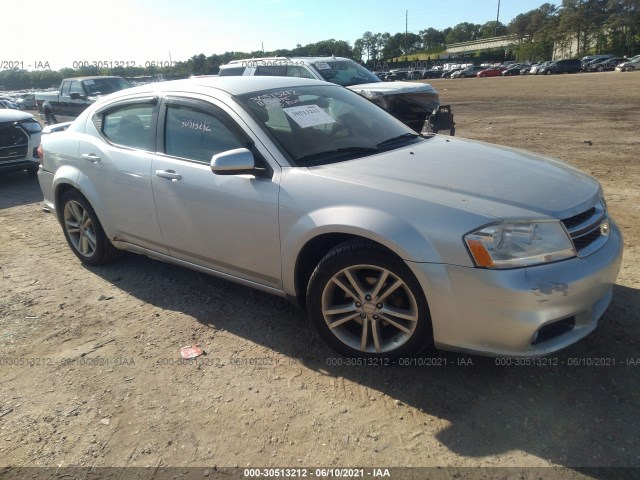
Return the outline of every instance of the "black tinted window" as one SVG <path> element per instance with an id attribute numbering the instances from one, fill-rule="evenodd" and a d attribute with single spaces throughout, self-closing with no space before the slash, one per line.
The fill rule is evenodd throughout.
<path id="1" fill-rule="evenodd" d="M 143 105 L 134 104 L 125 106 L 108 112 L 99 116 L 94 117 L 93 121 L 105 137 L 115 144 L 143 150 L 152 151 L 156 149 L 152 146 L 151 124 L 154 105 L 149 104 Z"/>
<path id="2" fill-rule="evenodd" d="M 278 65 L 270 65 L 266 66 L 260 66 L 256 68 L 255 76 L 287 76 L 287 67 Z"/>

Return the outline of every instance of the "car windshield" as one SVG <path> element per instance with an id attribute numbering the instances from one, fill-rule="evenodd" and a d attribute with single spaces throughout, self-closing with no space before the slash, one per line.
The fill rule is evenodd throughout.
<path id="1" fill-rule="evenodd" d="M 305 166 L 327 164 L 375 154 L 425 140 L 379 107 L 362 97 L 335 85 L 294 87 L 261 91 L 235 97 L 240 103 L 264 129 L 294 165 Z"/>
<path id="2" fill-rule="evenodd" d="M 121 90 L 132 87 L 134 85 L 122 78 L 98 78 L 94 79 L 85 80 L 84 83 L 85 90 L 88 96 L 105 95 Z"/>
<path id="3" fill-rule="evenodd" d="M 350 86 L 360 84 L 382 82 L 378 77 L 357 63 L 351 60 L 331 60 L 327 61 L 318 61 L 312 64 L 323 79 L 329 82 L 344 86 Z"/>

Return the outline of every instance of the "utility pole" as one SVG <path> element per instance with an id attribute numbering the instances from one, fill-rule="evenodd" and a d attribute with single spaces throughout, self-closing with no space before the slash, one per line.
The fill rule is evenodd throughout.
<path id="1" fill-rule="evenodd" d="M 408 10 L 406 10 L 405 21 L 405 55 L 408 54 Z"/>
<path id="2" fill-rule="evenodd" d="M 494 37 L 497 37 L 497 32 L 499 20 L 500 4 L 500 0 L 498 0 L 498 5 L 497 12 L 496 23 L 494 31 Z"/>

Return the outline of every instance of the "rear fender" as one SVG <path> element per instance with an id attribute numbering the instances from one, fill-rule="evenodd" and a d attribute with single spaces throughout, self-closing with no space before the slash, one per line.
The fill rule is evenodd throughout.
<path id="1" fill-rule="evenodd" d="M 89 178 L 73 165 L 62 165 L 56 172 L 54 176 L 53 185 L 55 196 L 55 208 L 60 220 L 61 210 L 60 202 L 63 192 L 70 187 L 80 192 L 88 201 L 94 210 L 106 234 L 110 239 L 111 225 L 110 218 L 102 200 Z"/>

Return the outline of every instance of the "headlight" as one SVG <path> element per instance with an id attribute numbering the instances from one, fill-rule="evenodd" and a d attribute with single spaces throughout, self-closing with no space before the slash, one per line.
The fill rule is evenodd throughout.
<path id="1" fill-rule="evenodd" d="M 31 121 L 23 122 L 21 124 L 25 129 L 31 133 L 38 133 L 42 131 L 42 128 L 38 122 L 34 120 L 35 121 Z"/>
<path id="2" fill-rule="evenodd" d="M 515 268 L 558 261 L 576 256 L 574 245 L 560 222 L 551 221 L 549 222 L 523 222 L 505 223 L 488 226 L 465 235 L 464 239 L 477 267 L 497 269 Z"/>

